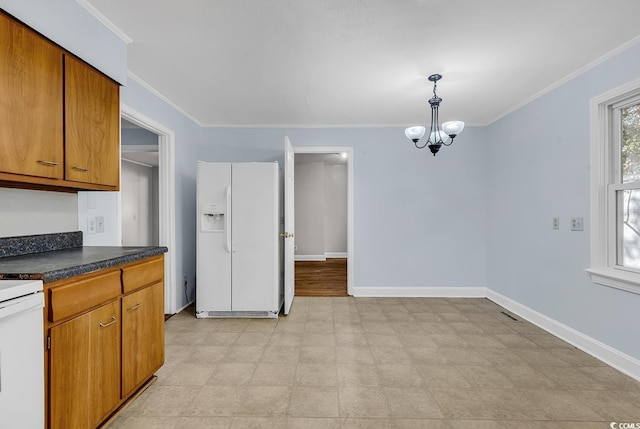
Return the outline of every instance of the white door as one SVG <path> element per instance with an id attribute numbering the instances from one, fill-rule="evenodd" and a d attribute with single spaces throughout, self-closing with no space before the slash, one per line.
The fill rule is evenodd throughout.
<path id="1" fill-rule="evenodd" d="M 294 298 L 295 290 L 294 272 L 295 268 L 294 261 L 294 195 L 294 151 L 289 139 L 285 135 L 284 184 L 284 222 L 285 226 L 284 239 L 284 315 L 288 314 Z"/>

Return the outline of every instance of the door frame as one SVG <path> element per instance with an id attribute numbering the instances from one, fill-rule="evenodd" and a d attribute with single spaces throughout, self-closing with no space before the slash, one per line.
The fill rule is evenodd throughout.
<path id="1" fill-rule="evenodd" d="M 294 158 L 297 153 L 320 154 L 347 153 L 347 244 L 347 294 L 352 296 L 354 292 L 354 287 L 353 283 L 354 277 L 354 234 L 353 211 L 353 147 L 344 147 L 340 146 L 330 147 L 294 146 Z"/>
<path id="2" fill-rule="evenodd" d="M 160 124 L 125 104 L 121 104 L 121 118 L 126 120 L 157 135 L 158 135 L 158 150 L 159 162 L 158 169 L 159 207 L 159 245 L 168 247 L 168 251 L 165 255 L 164 307 L 167 314 L 175 314 L 177 310 L 176 253 L 176 225 L 175 202 L 175 132 L 161 124 Z M 118 221 L 121 226 L 121 201 L 118 197 Z M 121 229 L 119 225 L 119 235 L 121 235 Z M 122 237 L 118 237 L 119 242 Z"/>

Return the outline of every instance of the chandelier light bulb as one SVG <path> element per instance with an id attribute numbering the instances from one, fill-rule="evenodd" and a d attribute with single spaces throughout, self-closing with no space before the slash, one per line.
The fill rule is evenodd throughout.
<path id="1" fill-rule="evenodd" d="M 444 131 L 438 131 L 438 136 L 435 131 L 430 133 L 429 141 L 435 144 L 436 144 L 440 142 L 445 143 L 448 139 L 449 135 Z M 439 139 L 438 137 L 439 134 Z"/>
<path id="2" fill-rule="evenodd" d="M 407 138 L 415 142 L 416 142 L 424 136 L 426 130 L 424 126 L 414 126 L 405 129 L 405 134 Z"/>
<path id="3" fill-rule="evenodd" d="M 442 130 L 449 136 L 455 137 L 456 136 L 461 133 L 464 128 L 465 124 L 463 121 L 450 121 L 442 124 Z"/>

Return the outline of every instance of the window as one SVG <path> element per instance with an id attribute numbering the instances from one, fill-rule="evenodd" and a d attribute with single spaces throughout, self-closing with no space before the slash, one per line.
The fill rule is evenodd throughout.
<path id="1" fill-rule="evenodd" d="M 595 98 L 591 102 L 591 245 L 591 268 L 587 270 L 591 275 L 593 282 L 630 291 L 640 294 L 640 81 L 635 81 L 627 85 Z"/>

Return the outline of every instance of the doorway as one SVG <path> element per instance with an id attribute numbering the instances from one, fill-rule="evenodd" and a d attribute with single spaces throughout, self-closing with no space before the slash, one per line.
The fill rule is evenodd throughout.
<path id="1" fill-rule="evenodd" d="M 121 246 L 159 246 L 159 241 L 159 170 L 158 166 L 159 152 L 157 135 L 122 118 L 121 123 L 121 223 L 122 236 L 121 241 Z"/>
<path id="2" fill-rule="evenodd" d="M 147 146 L 157 148 L 157 204 L 157 229 L 157 245 L 168 247 L 168 251 L 165 255 L 165 279 L 164 283 L 165 291 L 165 314 L 176 314 L 177 308 L 176 256 L 175 193 L 175 133 L 171 130 L 129 107 L 121 104 L 121 118 L 133 127 L 137 127 L 151 134 L 148 138 L 154 140 L 138 145 L 134 145 L 127 150 L 126 146 L 132 145 L 122 145 L 121 156 L 130 160 L 127 167 L 136 164 L 150 165 L 156 162 L 150 160 L 144 152 L 153 152 L 153 150 L 146 151 L 134 146 Z M 118 204 L 118 212 L 122 226 L 123 205 L 122 195 L 124 191 L 119 193 Z M 126 187 L 124 173 L 121 188 Z M 123 232 L 121 226 L 119 240 L 121 241 Z M 138 158 L 134 159 L 132 154 L 138 152 Z"/>
<path id="3" fill-rule="evenodd" d="M 353 274 L 353 212 L 352 171 L 353 153 L 352 148 L 342 147 L 295 147 L 295 199 L 295 296 L 346 296 L 351 295 Z"/>

